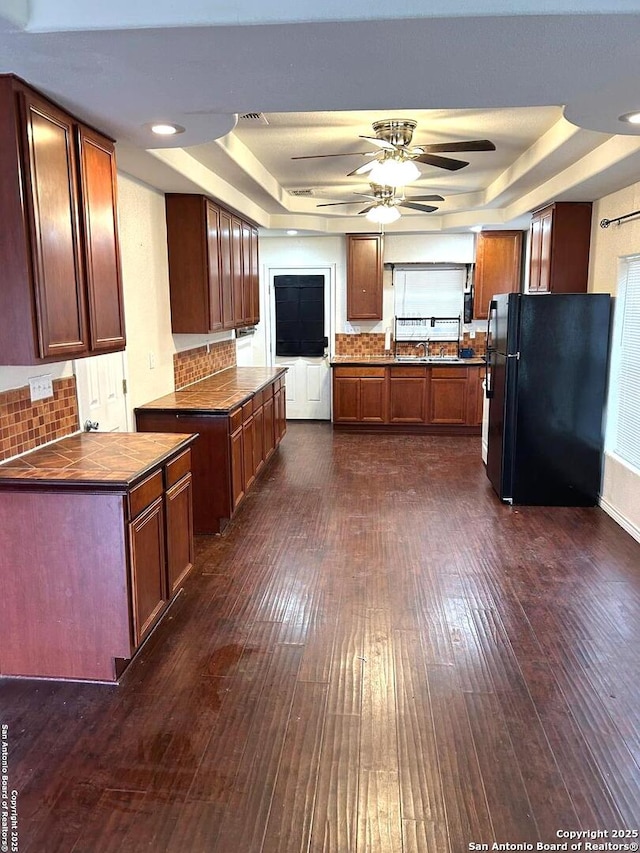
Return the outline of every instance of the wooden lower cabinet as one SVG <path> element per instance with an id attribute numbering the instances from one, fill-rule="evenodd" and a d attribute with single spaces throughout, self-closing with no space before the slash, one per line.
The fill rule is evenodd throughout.
<path id="1" fill-rule="evenodd" d="M 391 365 L 385 366 L 333 365 L 333 425 L 339 429 L 370 430 L 462 434 L 479 434 L 482 421 L 482 366 L 459 364 L 445 367 L 421 365 Z"/>
<path id="2" fill-rule="evenodd" d="M 161 496 L 129 525 L 129 533 L 131 560 L 132 599 L 134 639 L 136 646 L 142 642 L 168 603 L 166 569 L 163 501 Z"/>
<path id="3" fill-rule="evenodd" d="M 193 546 L 193 521 L 192 476 L 190 472 L 167 491 L 165 497 L 165 507 L 167 538 L 167 566 L 168 592 L 170 597 L 177 592 L 193 566 L 194 559 Z"/>
<path id="4" fill-rule="evenodd" d="M 334 423 L 365 423 L 382 424 L 386 423 L 387 397 L 387 381 L 384 367 L 361 368 L 357 367 L 336 367 L 334 371 L 333 399 L 334 413 Z"/>
<path id="5" fill-rule="evenodd" d="M 35 480 L 27 485 L 3 481 L 0 485 L 0 581 L 4 590 L 0 600 L 0 675 L 82 680 L 115 681 L 156 624 L 193 566 L 190 455 L 186 436 L 177 436 L 174 444 L 181 452 L 158 459 L 158 448 L 150 447 L 151 465 L 133 485 L 88 474 L 95 471 L 95 452 L 78 478 L 52 483 L 43 468 L 42 483 Z M 46 467 L 59 444 L 67 458 L 79 457 L 81 437 L 72 436 L 45 448 Z M 110 441 L 102 468 L 106 470 L 114 440 L 126 448 L 128 434 L 92 434 L 92 442 Z M 173 483 L 172 466 L 182 475 Z"/>
<path id="6" fill-rule="evenodd" d="M 429 423 L 436 424 L 467 425 L 468 421 L 467 403 L 468 389 L 469 382 L 466 369 L 452 368 L 433 368 L 431 373 L 430 390 Z"/>
<path id="7" fill-rule="evenodd" d="M 399 367 L 389 371 L 389 423 L 396 424 L 426 424 L 426 395 L 428 376 L 426 369 L 419 367 Z"/>
<path id="8" fill-rule="evenodd" d="M 201 400 L 188 411 L 166 408 L 160 399 L 157 409 L 153 402 L 135 410 L 137 429 L 141 432 L 182 432 L 197 433 L 199 437 L 192 449 L 193 526 L 195 534 L 217 534 L 222 532 L 280 443 L 286 431 L 286 404 L 284 379 L 282 373 L 254 392 L 248 392 L 246 400 L 229 411 L 210 411 Z"/>

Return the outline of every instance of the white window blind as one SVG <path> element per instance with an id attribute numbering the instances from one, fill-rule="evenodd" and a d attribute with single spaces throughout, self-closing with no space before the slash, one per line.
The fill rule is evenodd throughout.
<path id="1" fill-rule="evenodd" d="M 411 269 L 395 268 L 394 273 L 394 309 L 396 318 L 424 318 L 439 317 L 462 318 L 463 312 L 464 292 L 467 270 L 465 265 L 435 265 Z M 455 337 L 457 325 L 442 323 L 422 327 L 415 323 L 399 323 L 398 331 L 404 339 L 413 338 L 424 340 L 426 336 L 433 340 Z"/>
<path id="2" fill-rule="evenodd" d="M 625 461 L 640 472 L 640 257 L 635 257 L 627 260 L 623 269 L 616 302 L 615 319 L 614 349 L 612 362 L 613 374 L 612 378 L 614 405 L 613 451 Z"/>

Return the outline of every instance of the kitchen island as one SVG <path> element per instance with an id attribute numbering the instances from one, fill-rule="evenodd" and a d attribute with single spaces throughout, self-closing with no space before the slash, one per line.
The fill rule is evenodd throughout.
<path id="1" fill-rule="evenodd" d="M 482 422 L 482 385 L 485 363 L 482 358 L 451 358 L 445 357 L 425 359 L 407 357 L 365 356 L 361 357 L 337 356 L 332 359 L 333 387 L 333 429 L 353 431 L 458 435 L 480 435 Z"/>
<path id="2" fill-rule="evenodd" d="M 119 433 L 83 433 L 70 436 L 0 464 L 0 675 L 107 681 L 115 681 L 175 597 L 194 560 L 191 507 L 191 448 L 196 436 Z"/>
<path id="3" fill-rule="evenodd" d="M 223 531 L 256 479 L 276 450 L 286 431 L 285 367 L 232 367 L 143 405 L 135 410 L 137 429 L 141 431 L 164 432 L 197 432 L 200 436 L 193 449 L 194 529 L 197 534 L 217 534 Z"/>

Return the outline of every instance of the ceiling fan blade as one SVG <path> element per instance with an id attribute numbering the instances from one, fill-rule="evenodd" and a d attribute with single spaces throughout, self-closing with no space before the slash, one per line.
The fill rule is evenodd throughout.
<path id="1" fill-rule="evenodd" d="M 434 206 L 430 205 L 426 205 L 403 201 L 398 203 L 398 206 L 417 210 L 428 213 L 438 210 L 438 208 Z"/>
<path id="2" fill-rule="evenodd" d="M 345 153 L 326 154 L 318 155 L 307 155 L 295 156 L 291 157 L 292 160 L 311 159 L 326 158 L 331 157 L 354 156 L 375 156 L 378 152 L 347 152 Z"/>
<path id="3" fill-rule="evenodd" d="M 491 151 L 496 149 L 495 144 L 489 140 L 483 139 L 479 140 L 473 140 L 445 143 L 428 144 L 420 146 L 428 153 L 442 152 Z"/>
<path id="4" fill-rule="evenodd" d="M 444 197 L 436 194 L 430 195 L 418 195 L 412 196 L 406 199 L 408 201 L 445 201 Z"/>
<path id="5" fill-rule="evenodd" d="M 373 204 L 375 205 L 370 205 L 358 212 L 358 215 L 367 213 L 374 208 L 378 206 L 378 205 Z"/>
<path id="6" fill-rule="evenodd" d="M 397 146 L 390 142 L 386 140 L 375 137 L 364 136 L 360 135 L 359 137 L 368 141 L 372 143 L 385 150 L 393 151 L 397 150 L 401 146 Z"/>
<path id="7" fill-rule="evenodd" d="M 374 159 L 364 164 L 363 164 L 356 169 L 351 172 L 347 174 L 347 177 L 364 174 L 374 168 L 378 161 Z"/>
<path id="8" fill-rule="evenodd" d="M 414 158 L 414 162 L 420 162 L 437 167 L 446 169 L 450 171 L 455 171 L 463 168 L 469 164 L 468 161 L 463 161 L 427 153 L 426 153 Z"/>
<path id="9" fill-rule="evenodd" d="M 325 203 L 317 204 L 316 207 L 334 206 L 339 205 L 359 204 L 363 203 L 358 200 L 353 200 L 355 201 L 340 202 L 336 203 Z"/>

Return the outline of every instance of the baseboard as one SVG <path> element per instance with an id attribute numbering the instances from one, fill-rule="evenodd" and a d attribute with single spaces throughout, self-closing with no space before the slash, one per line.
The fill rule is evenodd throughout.
<path id="1" fill-rule="evenodd" d="M 618 510 L 605 499 L 601 496 L 599 503 L 600 507 L 609 515 L 630 535 L 637 541 L 640 542 L 640 529 L 619 512 Z"/>

